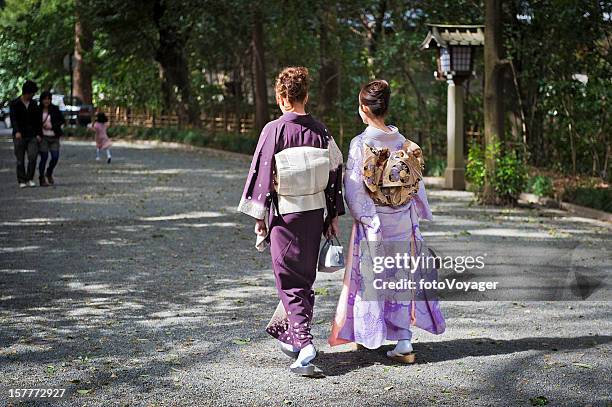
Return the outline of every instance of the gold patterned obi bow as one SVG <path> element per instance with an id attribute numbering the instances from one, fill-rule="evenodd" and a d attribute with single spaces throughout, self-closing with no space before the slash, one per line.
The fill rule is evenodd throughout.
<path id="1" fill-rule="evenodd" d="M 390 152 L 388 148 L 377 148 L 364 144 L 363 159 L 363 176 L 367 192 L 376 204 L 388 206 L 399 206 L 405 204 L 418 192 L 419 184 L 423 177 L 424 161 L 421 149 L 416 143 L 406 140 L 401 149 L 396 151 Z"/>

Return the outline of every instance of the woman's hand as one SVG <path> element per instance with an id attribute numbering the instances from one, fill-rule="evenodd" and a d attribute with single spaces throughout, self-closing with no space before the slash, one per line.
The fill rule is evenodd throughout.
<path id="1" fill-rule="evenodd" d="M 258 219 L 255 224 L 254 231 L 258 236 L 266 236 L 267 232 L 267 226 L 264 220 L 260 220 Z"/>
<path id="2" fill-rule="evenodd" d="M 331 220 L 330 224 L 327 229 L 325 235 L 327 239 L 331 238 L 333 236 L 339 237 L 339 220 L 338 215 Z"/>

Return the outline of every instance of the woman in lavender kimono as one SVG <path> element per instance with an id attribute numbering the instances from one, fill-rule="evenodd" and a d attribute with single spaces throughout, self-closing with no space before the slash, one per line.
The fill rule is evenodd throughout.
<path id="1" fill-rule="evenodd" d="M 320 239 L 323 234 L 329 236 L 338 234 L 338 216 L 344 213 L 342 190 L 342 155 L 326 127 L 304 111 L 308 96 L 308 70 L 302 67 L 285 68 L 278 76 L 275 84 L 276 100 L 283 115 L 279 118 L 270 122 L 263 128 L 252 162 L 238 210 L 255 218 L 256 246 L 261 252 L 269 242 L 277 290 L 281 301 L 266 330 L 272 336 L 279 340 L 282 351 L 295 359 L 290 368 L 295 373 L 308 376 L 317 372 L 311 362 L 316 355 L 310 331 L 315 295 L 312 287 L 315 280 Z M 324 168 L 323 176 L 300 170 L 285 154 L 290 151 L 314 151 L 330 161 Z M 295 182 L 285 183 L 285 189 L 302 191 L 289 197 L 278 187 L 282 179 L 279 169 L 290 167 Z M 302 163 L 311 162 L 307 157 Z M 304 190 L 313 186 L 313 191 Z M 307 178 L 311 182 L 301 182 Z M 317 191 L 316 184 L 321 186 Z"/>
<path id="2" fill-rule="evenodd" d="M 441 334 L 445 329 L 445 322 L 437 302 L 422 292 L 417 297 L 405 295 L 401 298 L 387 297 L 373 297 L 365 294 L 366 258 L 362 243 L 371 245 L 378 242 L 384 252 L 386 245 L 406 242 L 405 249 L 409 256 L 425 255 L 423 238 L 419 230 L 418 218 L 432 219 L 422 179 L 423 160 L 421 150 L 418 146 L 401 135 L 396 127 L 385 124 L 384 118 L 387 111 L 390 97 L 390 87 L 386 81 L 376 80 L 362 87 L 359 96 L 359 113 L 367 128 L 351 142 L 344 183 L 346 201 L 354 221 L 350 241 L 343 286 L 329 340 L 331 346 L 353 342 L 371 349 L 378 348 L 386 341 L 397 341 L 395 348 L 387 353 L 390 358 L 407 363 L 414 361 L 411 342 L 412 333 L 410 327 L 414 325 L 435 334 Z M 429 270 L 419 268 L 416 275 L 426 275 Z"/>

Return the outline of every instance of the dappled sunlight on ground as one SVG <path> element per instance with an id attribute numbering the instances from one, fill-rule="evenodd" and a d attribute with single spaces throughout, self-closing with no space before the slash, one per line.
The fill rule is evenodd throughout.
<path id="1" fill-rule="evenodd" d="M 39 249 L 40 249 L 40 246 L 24 246 L 12 247 L 8 247 L 4 246 L 6 247 L 0 247 L 0 253 L 15 253 L 20 252 L 18 253 L 25 252 L 34 252 Z"/>
<path id="2" fill-rule="evenodd" d="M 4 274 L 8 274 L 27 273 L 36 273 L 37 271 L 38 270 L 26 269 L 0 269 L 0 273 Z"/>
<path id="3" fill-rule="evenodd" d="M 176 225 L 182 227 L 195 228 L 213 227 L 232 228 L 236 228 L 241 226 L 240 224 L 233 222 L 214 222 L 210 223 L 194 223 L 192 224 L 180 223 Z"/>
<path id="4" fill-rule="evenodd" d="M 381 405 L 395 405 L 402 399 L 426 406 L 432 393 L 441 404 L 492 405 L 507 396 L 525 403 L 545 385 L 547 398 L 579 405 L 609 396 L 609 387 L 601 378 L 610 376 L 611 303 L 577 301 L 574 293 L 563 291 L 584 256 L 604 268 L 612 233 L 607 225 L 550 209 L 478 207 L 468 192 L 433 190 L 428 194 L 434 213 L 434 222 L 422 222 L 421 229 L 429 245 L 443 255 L 487 253 L 487 273 L 464 273 L 466 281 L 496 277 L 510 284 L 543 287 L 542 295 L 573 299 L 565 302 L 494 301 L 482 302 L 448 301 L 442 304 L 448 327 L 444 335 L 434 336 L 415 329 L 416 366 L 395 366 L 384 357 L 384 350 L 351 352 L 347 346 L 331 348 L 325 343 L 341 286 L 342 272 L 320 276 L 315 285 L 317 294 L 313 332 L 319 352 L 317 363 L 330 377 L 316 381 L 298 381 L 287 373 L 288 359 L 278 351 L 276 343 L 263 331 L 278 301 L 268 253 L 256 253 L 252 218 L 235 213 L 249 163 L 181 149 L 154 149 L 150 146 L 114 143 L 112 165 L 94 162 L 92 143 L 67 141 L 63 145 L 54 188 L 19 189 L 15 181 L 10 143 L 0 143 L 0 364 L 2 372 L 1 386 L 67 388 L 71 395 L 78 389 L 93 389 L 92 397 L 72 397 L 67 405 L 102 405 L 116 397 L 140 405 L 152 395 L 172 406 L 178 393 L 190 400 L 234 400 L 232 405 L 283 404 L 284 398 L 312 397 L 312 404 L 345 404 L 334 396 L 339 385 Z M 346 215 L 341 221 L 341 242 L 346 246 L 352 221 Z M 269 396 L 268 403 L 244 391 L 253 386 Z M 586 382 L 592 383 L 589 396 L 573 390 Z M 139 395 L 136 401 L 125 395 Z"/>
<path id="5" fill-rule="evenodd" d="M 172 220 L 195 219 L 208 218 L 215 217 L 219 217 L 224 216 L 222 213 L 209 211 L 207 212 L 201 212 L 193 212 L 183 213 L 165 216 L 139 218 L 138 220 L 145 221 L 168 221 Z"/>

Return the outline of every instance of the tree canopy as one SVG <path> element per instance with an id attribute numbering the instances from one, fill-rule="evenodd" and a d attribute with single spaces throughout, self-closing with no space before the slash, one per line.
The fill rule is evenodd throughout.
<path id="1" fill-rule="evenodd" d="M 309 107 L 345 142 L 360 130 L 356 103 L 359 87 L 374 77 L 386 78 L 394 89 L 389 120 L 399 126 L 403 133 L 421 143 L 430 157 L 444 157 L 445 144 L 446 86 L 434 79 L 435 53 L 418 50 L 427 32 L 426 23 L 477 24 L 484 23 L 484 2 L 461 0 L 454 2 L 399 0 L 319 0 L 304 2 L 265 0 L 257 3 L 241 0 L 215 1 L 177 0 L 133 1 L 105 0 L 7 0 L 0 5 L 0 102 L 16 95 L 24 78 L 35 79 L 42 87 L 69 94 L 70 78 L 62 59 L 75 49 L 75 24 L 80 23 L 93 34 L 92 49 L 84 49 L 83 62 L 92 72 L 93 103 L 98 106 L 123 106 L 131 109 L 177 113 L 186 125 L 198 127 L 200 114 L 213 116 L 220 111 L 230 111 L 238 117 L 258 115 L 269 119 L 274 109 L 273 79 L 283 66 L 300 65 L 308 67 L 313 77 Z M 513 1 L 503 2 L 503 45 L 513 69 L 504 69 L 504 107 L 508 131 L 502 138 L 507 144 L 526 142 L 530 163 L 566 171 L 598 174 L 607 169 L 610 152 L 610 106 L 612 71 L 610 54 L 612 5 L 608 2 L 583 0 Z M 476 76 L 466 84 L 466 128 L 483 128 L 483 82 L 482 53 L 476 55 Z"/>

